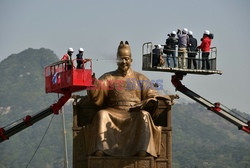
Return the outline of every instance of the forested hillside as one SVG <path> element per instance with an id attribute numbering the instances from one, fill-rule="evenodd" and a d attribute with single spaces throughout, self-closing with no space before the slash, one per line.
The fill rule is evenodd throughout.
<path id="1" fill-rule="evenodd" d="M 242 131 L 237 130 L 237 128 L 215 114 L 196 103 L 190 103 L 188 104 L 177 104 L 173 106 L 173 168 L 192 168 L 196 167 L 223 168 L 243 168 L 250 167 L 250 136 Z M 0 127 L 5 126 L 27 115 L 32 115 L 46 108 L 57 100 L 57 94 L 45 94 L 44 87 L 44 67 L 53 62 L 58 61 L 58 57 L 49 49 L 40 48 L 42 49 L 27 49 L 20 53 L 11 55 L 0 63 Z M 53 115 L 51 115 L 23 131 L 13 136 L 8 140 L 0 143 L 0 168 L 15 168 L 26 167 L 41 139 Z M 62 123 L 60 114 L 52 118 L 52 123 L 40 147 L 32 161 L 29 167 L 42 168 L 63 167 L 64 158 Z M 70 167 L 72 166 L 72 106 L 69 101 L 65 108 L 66 127 L 67 131 L 69 163 Z M 241 113 L 250 119 L 249 115 Z M 179 93 L 180 97 L 183 94 Z"/>
<path id="2" fill-rule="evenodd" d="M 212 112 L 207 110 L 202 106 L 196 103 L 191 103 L 189 104 L 178 104 L 173 107 L 173 161 L 174 163 L 173 167 L 179 167 L 192 168 L 196 167 L 229 168 L 234 168 L 239 167 L 241 168 L 250 167 L 250 135 L 242 131 L 238 130 L 238 128 Z M 242 115 L 250 119 L 250 116 L 239 112 Z"/>
<path id="3" fill-rule="evenodd" d="M 11 55 L 0 63 L 0 74 L 1 78 L 0 83 L 0 128 L 21 119 L 28 115 L 32 115 L 46 108 L 52 104 L 57 100 L 57 95 L 53 94 L 45 94 L 44 67 L 59 60 L 57 56 L 50 50 L 42 48 L 40 49 L 32 49 L 30 48 L 17 54 L 13 54 Z M 15 168 L 25 167 L 34 152 L 48 125 L 51 115 L 23 131 L 15 135 L 8 140 L 0 144 L 0 167 L 17 167 Z M 56 167 L 62 167 L 63 160 L 63 148 L 61 122 L 61 118 L 56 115 L 53 119 L 52 124 L 42 145 L 30 166 L 31 167 L 49 167 L 59 165 Z"/>

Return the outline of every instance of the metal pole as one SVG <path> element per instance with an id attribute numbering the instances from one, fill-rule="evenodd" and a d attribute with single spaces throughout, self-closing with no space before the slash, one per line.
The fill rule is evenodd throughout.
<path id="1" fill-rule="evenodd" d="M 66 133 L 65 122 L 64 111 L 64 107 L 63 105 L 61 112 L 62 117 L 63 131 L 64 146 L 64 168 L 68 168 L 68 159 L 67 144 L 67 140 Z"/>

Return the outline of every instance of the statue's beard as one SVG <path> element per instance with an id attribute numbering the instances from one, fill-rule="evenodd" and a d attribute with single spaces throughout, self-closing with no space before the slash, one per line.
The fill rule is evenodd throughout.
<path id="1" fill-rule="evenodd" d="M 129 65 L 125 63 L 125 64 L 122 63 L 118 65 L 118 69 L 122 74 L 124 77 L 126 75 L 128 70 L 129 70 L 130 66 Z"/>

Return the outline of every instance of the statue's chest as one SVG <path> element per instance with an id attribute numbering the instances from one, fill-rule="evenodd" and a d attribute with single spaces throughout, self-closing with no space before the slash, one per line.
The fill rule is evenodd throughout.
<path id="1" fill-rule="evenodd" d="M 141 99 L 141 95 L 140 84 L 135 78 L 131 78 L 119 79 L 119 78 L 117 79 L 109 82 L 109 89 L 108 94 L 109 92 L 109 97 L 111 100 L 126 101 L 137 101 Z"/>

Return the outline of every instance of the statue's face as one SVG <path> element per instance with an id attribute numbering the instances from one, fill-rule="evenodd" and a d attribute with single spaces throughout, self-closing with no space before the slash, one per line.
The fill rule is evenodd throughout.
<path id="1" fill-rule="evenodd" d="M 129 69 L 131 65 L 132 61 L 132 60 L 131 56 L 127 55 L 121 55 L 123 56 L 119 56 L 117 57 L 118 61 L 117 59 L 118 63 L 117 61 L 118 69 L 122 72 L 127 72 Z"/>

